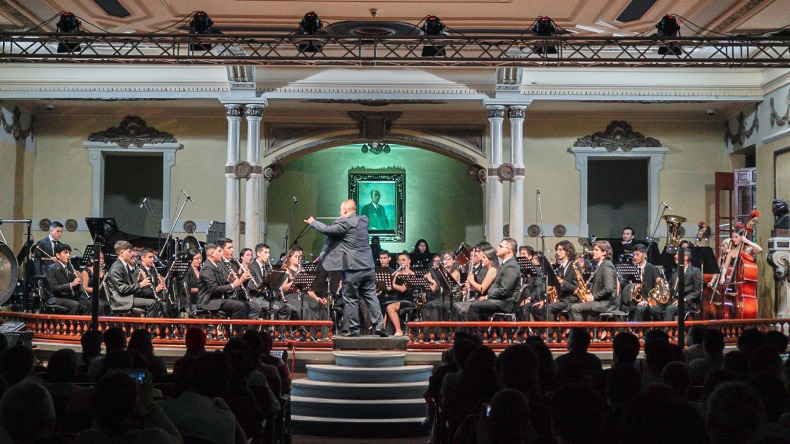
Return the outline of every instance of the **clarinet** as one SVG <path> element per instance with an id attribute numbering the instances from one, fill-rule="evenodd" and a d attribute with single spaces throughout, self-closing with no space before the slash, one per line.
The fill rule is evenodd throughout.
<path id="1" fill-rule="evenodd" d="M 161 297 L 155 289 L 154 287 L 154 293 L 157 301 L 161 302 L 165 301 L 170 304 L 174 304 L 174 300 L 171 297 L 170 293 L 167 288 L 167 284 L 166 279 L 162 278 L 155 266 L 151 266 L 151 270 L 153 270 L 152 279 L 153 281 L 153 274 L 155 274 L 157 279 L 157 283 L 160 282 L 165 282 L 165 287 L 162 291 Z"/>
<path id="2" fill-rule="evenodd" d="M 67 263 L 67 268 L 70 274 L 74 275 L 75 277 L 80 279 L 79 287 L 80 291 L 80 295 L 85 294 L 87 295 L 84 285 L 80 276 L 78 276 L 72 265 L 69 263 Z M 77 296 L 74 291 L 73 287 L 70 287 L 73 296 Z"/>
<path id="3" fill-rule="evenodd" d="M 239 279 L 239 274 L 232 268 L 231 261 L 232 261 L 239 266 L 240 271 L 243 271 L 243 267 L 235 259 L 234 257 L 229 260 L 225 260 L 226 264 L 228 267 L 230 273 L 234 280 Z M 242 288 L 246 302 L 250 300 L 249 292 L 245 284 L 243 283 L 239 286 Z"/>

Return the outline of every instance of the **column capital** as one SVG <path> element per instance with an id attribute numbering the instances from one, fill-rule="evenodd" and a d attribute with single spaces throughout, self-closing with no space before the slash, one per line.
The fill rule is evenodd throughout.
<path id="1" fill-rule="evenodd" d="M 525 119 L 525 111 L 528 106 L 520 105 L 509 105 L 508 108 L 508 117 L 511 119 Z"/>
<path id="2" fill-rule="evenodd" d="M 501 105 L 486 105 L 487 113 L 489 119 L 505 119 L 505 107 Z"/>
<path id="3" fill-rule="evenodd" d="M 243 112 L 243 108 L 242 105 L 238 104 L 225 104 L 226 112 L 226 117 L 230 118 L 235 117 L 241 117 Z"/>
<path id="4" fill-rule="evenodd" d="M 262 117 L 264 109 L 268 106 L 268 100 L 264 103 L 246 104 L 244 107 L 244 113 L 246 117 Z"/>

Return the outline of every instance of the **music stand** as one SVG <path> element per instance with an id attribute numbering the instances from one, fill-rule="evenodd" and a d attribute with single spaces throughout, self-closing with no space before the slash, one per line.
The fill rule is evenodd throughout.
<path id="1" fill-rule="evenodd" d="M 716 259 L 715 254 L 712 248 L 708 246 L 702 247 L 692 247 L 692 253 L 691 264 L 696 267 L 701 269 L 704 274 L 719 274 L 720 272 L 719 265 Z"/>
<path id="2" fill-rule="evenodd" d="M 517 257 L 516 259 L 519 265 L 520 271 L 522 275 L 526 277 L 530 276 L 534 277 L 538 275 L 539 271 L 538 269 L 538 265 L 532 263 L 530 259 L 522 257 Z"/>
<path id="3" fill-rule="evenodd" d="M 285 279 L 286 271 L 281 269 L 273 269 L 264 277 L 257 291 L 265 291 L 266 288 L 272 289 L 279 288 L 284 283 Z"/>
<path id="4" fill-rule="evenodd" d="M 313 262 L 310 262 L 303 264 L 302 269 L 305 272 L 318 272 L 319 270 L 319 263 Z"/>
<path id="5" fill-rule="evenodd" d="M 401 275 L 399 276 L 403 281 L 409 289 L 426 288 L 430 288 L 430 284 L 423 274 L 416 274 L 414 275 Z"/>
<path id="6" fill-rule="evenodd" d="M 166 277 L 170 279 L 171 286 L 170 291 L 170 295 L 176 295 L 178 294 L 172 284 L 178 282 L 182 282 L 187 272 L 189 271 L 190 267 L 191 258 L 178 258 L 172 262 Z M 180 313 L 182 307 L 181 304 L 181 298 L 175 297 L 177 311 Z M 190 295 L 186 294 L 187 304 Z"/>
<path id="7" fill-rule="evenodd" d="M 638 266 L 632 263 L 618 263 L 614 264 L 618 275 L 624 282 L 638 283 L 642 282 L 641 274 L 640 270 Z"/>
<path id="8" fill-rule="evenodd" d="M 428 273 L 429 269 L 428 267 L 411 267 L 411 269 L 415 274 L 416 275 L 423 276 Z"/>
<path id="9" fill-rule="evenodd" d="M 387 291 L 392 290 L 392 270 L 388 267 L 376 267 L 375 270 L 376 290 Z"/>
<path id="10" fill-rule="evenodd" d="M 81 256 L 81 261 L 82 265 L 86 265 L 92 262 L 93 258 L 95 252 L 93 244 L 89 244 L 84 248 L 84 252 L 82 258 Z"/>

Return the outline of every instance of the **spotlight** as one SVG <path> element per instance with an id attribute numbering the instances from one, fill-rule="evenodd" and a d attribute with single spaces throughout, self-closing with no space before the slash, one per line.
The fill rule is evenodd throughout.
<path id="1" fill-rule="evenodd" d="M 81 23 L 72 12 L 66 12 L 60 15 L 60 19 L 56 26 L 57 32 L 63 34 L 77 34 L 81 33 Z M 82 48 L 80 44 L 64 39 L 58 44 L 57 53 L 69 53 L 80 52 Z"/>
<path id="2" fill-rule="evenodd" d="M 679 35 L 679 26 L 676 18 L 672 15 L 665 15 L 656 26 L 657 30 L 657 35 L 661 37 L 675 37 Z M 682 49 L 676 46 L 675 42 L 671 42 L 659 48 L 658 49 L 658 55 L 665 55 L 670 53 L 678 56 L 682 54 Z"/>
<path id="3" fill-rule="evenodd" d="M 303 35 L 319 35 L 325 32 L 322 29 L 323 24 L 319 16 L 313 11 L 306 13 L 300 23 L 298 32 Z M 298 44 L 299 52 L 315 53 L 322 52 L 323 42 L 314 40 L 307 40 Z"/>
<path id="4" fill-rule="evenodd" d="M 205 11 L 197 11 L 190 22 L 189 34 L 211 34 L 215 33 L 213 26 L 213 22 Z M 213 44 L 201 43 L 189 43 L 189 51 L 200 51 L 205 52 L 209 51 L 213 48 Z"/>
<path id="5" fill-rule="evenodd" d="M 441 36 L 445 28 L 445 26 L 441 20 L 436 16 L 431 15 L 426 18 L 422 28 L 424 35 L 431 36 Z M 422 52 L 422 57 L 444 57 L 446 54 L 443 46 L 424 45 Z"/>
<path id="6" fill-rule="evenodd" d="M 541 16 L 537 18 L 532 30 L 536 36 L 547 37 L 556 36 L 556 27 L 552 19 L 546 16 Z M 553 45 L 543 45 L 534 47 L 535 52 L 539 54 L 557 54 L 557 48 Z"/>
<path id="7" fill-rule="evenodd" d="M 361 149 L 362 153 L 370 152 L 375 155 L 383 153 L 390 153 L 391 151 L 390 145 L 384 142 L 371 141 L 362 145 Z"/>

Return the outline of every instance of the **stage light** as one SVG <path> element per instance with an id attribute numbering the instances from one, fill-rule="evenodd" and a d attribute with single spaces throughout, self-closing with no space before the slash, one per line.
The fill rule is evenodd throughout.
<path id="1" fill-rule="evenodd" d="M 81 33 L 81 23 L 72 12 L 66 12 L 60 15 L 60 19 L 56 26 L 57 32 L 63 34 L 77 34 Z M 57 53 L 69 53 L 80 52 L 82 48 L 79 43 L 71 42 L 65 39 L 58 44 Z"/>
<path id="2" fill-rule="evenodd" d="M 323 33 L 323 24 L 318 14 L 311 10 L 310 12 L 306 13 L 300 23 L 298 33 L 304 35 L 319 35 Z M 299 52 L 315 53 L 322 51 L 323 43 L 322 41 L 310 40 L 298 43 Z"/>
<path id="3" fill-rule="evenodd" d="M 547 37 L 556 36 L 556 27 L 552 19 L 546 16 L 541 16 L 537 18 L 532 30 L 536 36 Z M 553 45 L 542 45 L 534 47 L 534 51 L 539 54 L 557 54 L 557 48 Z"/>
<path id="4" fill-rule="evenodd" d="M 672 15 L 665 15 L 656 26 L 657 30 L 657 35 L 661 37 L 678 37 L 680 28 L 675 17 Z M 676 46 L 675 42 L 671 42 L 659 48 L 658 49 L 658 55 L 665 55 L 671 53 L 677 56 L 682 55 L 682 49 Z"/>
<path id="5" fill-rule="evenodd" d="M 383 153 L 388 153 L 392 151 L 388 143 L 383 142 L 379 142 L 373 141 L 363 144 L 361 148 L 362 153 L 370 152 L 376 155 Z"/>
<path id="6" fill-rule="evenodd" d="M 426 18 L 422 27 L 423 34 L 429 36 L 441 36 L 445 28 L 445 26 L 441 20 L 436 16 L 431 15 Z M 444 46 L 425 45 L 422 50 L 422 57 L 442 57 L 446 55 Z"/>
<path id="7" fill-rule="evenodd" d="M 189 34 L 214 34 L 215 32 L 213 28 L 213 22 L 205 11 L 197 11 L 190 22 Z M 201 51 L 205 52 L 209 51 L 213 48 L 213 44 L 199 43 L 191 43 L 189 46 L 190 51 Z"/>

